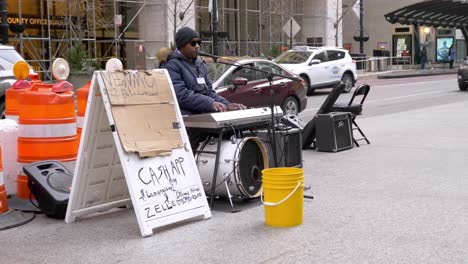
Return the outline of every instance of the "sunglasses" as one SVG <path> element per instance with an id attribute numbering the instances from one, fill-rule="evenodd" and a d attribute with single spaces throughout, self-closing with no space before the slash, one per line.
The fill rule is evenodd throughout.
<path id="1" fill-rule="evenodd" d="M 194 47 L 198 44 L 200 47 L 202 42 L 203 41 L 199 40 L 197 41 L 191 41 L 190 44 Z"/>

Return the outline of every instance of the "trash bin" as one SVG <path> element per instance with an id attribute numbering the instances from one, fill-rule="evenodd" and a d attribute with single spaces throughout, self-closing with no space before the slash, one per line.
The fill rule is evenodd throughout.
<path id="1" fill-rule="evenodd" d="M 366 68 L 366 54 L 351 54 L 352 59 L 356 61 L 356 66 L 357 70 L 365 70 Z"/>
<path id="2" fill-rule="evenodd" d="M 389 58 L 387 57 L 379 57 L 378 66 L 378 70 L 381 71 L 387 71 L 388 69 L 388 62 Z"/>
<path id="3" fill-rule="evenodd" d="M 378 70 L 378 68 L 379 58 L 375 57 L 371 57 L 368 62 L 369 64 L 368 71 L 373 72 L 377 72 Z"/>

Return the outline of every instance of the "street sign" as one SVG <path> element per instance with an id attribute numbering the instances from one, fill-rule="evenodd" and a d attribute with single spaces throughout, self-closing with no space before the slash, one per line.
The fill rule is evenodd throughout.
<path id="1" fill-rule="evenodd" d="M 356 1 L 352 7 L 352 9 L 356 16 L 360 19 L 360 2 L 358 1 Z"/>
<path id="2" fill-rule="evenodd" d="M 291 17 L 287 22 L 282 28 L 282 29 L 286 34 L 288 37 L 292 38 L 299 32 L 301 28 L 297 22 Z"/>

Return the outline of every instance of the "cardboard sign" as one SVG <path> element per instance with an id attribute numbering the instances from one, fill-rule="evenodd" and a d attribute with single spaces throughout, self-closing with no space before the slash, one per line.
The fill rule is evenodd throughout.
<path id="1" fill-rule="evenodd" d="M 171 86 L 163 71 L 128 71 L 126 72 L 99 72 L 99 75 L 102 80 L 111 105 L 114 118 L 120 140 L 126 152 L 137 152 L 142 157 L 161 155 L 169 155 L 173 149 L 178 148 L 183 146 L 179 131 L 180 125 L 177 119 L 174 101 L 176 101 L 172 94 Z"/>
<path id="2" fill-rule="evenodd" d="M 129 72 L 123 73 L 95 72 L 91 85 L 77 162 L 65 222 L 72 223 L 79 217 L 104 210 L 125 205 L 133 205 L 142 236 L 151 236 L 154 228 L 197 217 L 206 219 L 211 217 L 206 198 L 181 115 L 169 76 L 165 70 L 154 70 L 150 72 Z M 144 159 L 140 157 L 142 153 L 146 154 Z"/>

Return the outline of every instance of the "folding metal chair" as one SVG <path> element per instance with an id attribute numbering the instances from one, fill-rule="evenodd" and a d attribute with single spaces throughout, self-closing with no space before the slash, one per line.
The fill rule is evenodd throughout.
<path id="1" fill-rule="evenodd" d="M 363 104 L 370 90 L 370 85 L 364 84 L 356 88 L 348 104 L 339 103 L 335 104 L 330 108 L 332 112 L 351 112 L 351 119 L 353 126 L 353 130 L 357 130 L 361 136 L 360 138 L 356 138 L 353 132 L 353 141 L 356 146 L 359 147 L 358 141 L 365 140 L 369 145 L 370 143 L 366 136 L 358 125 L 355 120 L 357 116 L 361 115 L 363 108 Z M 358 97 L 362 97 L 359 103 L 354 103 L 354 100 Z"/>

